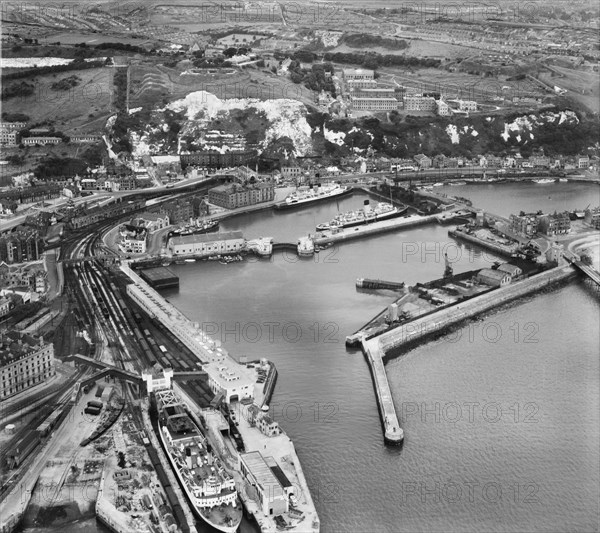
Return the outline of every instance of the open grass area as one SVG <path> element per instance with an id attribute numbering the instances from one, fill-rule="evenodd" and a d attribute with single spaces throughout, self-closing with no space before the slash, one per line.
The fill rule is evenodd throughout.
<path id="1" fill-rule="evenodd" d="M 169 101 L 184 98 L 187 94 L 197 91 L 206 91 L 216 95 L 219 99 L 236 98 L 256 98 L 260 100 L 268 100 L 282 98 L 289 98 L 299 100 L 306 104 L 315 104 L 312 92 L 300 85 L 294 84 L 286 77 L 277 76 L 263 69 L 251 68 L 239 70 L 226 69 L 207 72 L 192 73 L 193 65 L 189 62 L 181 62 L 175 70 L 159 64 L 152 65 L 147 63 L 134 65 L 131 71 L 131 88 L 130 107 L 145 107 L 162 103 L 165 98 Z"/>
<path id="2" fill-rule="evenodd" d="M 106 119 L 111 114 L 112 68 L 103 68 L 72 71 L 35 77 L 33 80 L 25 80 L 35 86 L 34 92 L 29 96 L 11 98 L 2 102 L 3 111 L 10 113 L 24 113 L 30 116 L 34 122 L 50 121 L 55 125 L 56 129 L 68 133 L 75 132 L 79 133 L 96 132 L 103 126 Z M 58 91 L 50 89 L 52 85 L 62 79 L 76 74 L 81 80 L 78 86 L 66 91 Z M 17 80 L 13 82 L 7 82 L 7 86 L 22 80 Z"/>
<path id="3" fill-rule="evenodd" d="M 538 77 L 543 81 L 551 85 L 556 85 L 563 89 L 567 89 L 569 97 L 575 100 L 594 113 L 600 113 L 600 97 L 598 88 L 600 85 L 600 74 L 596 72 L 578 70 L 557 66 L 552 66 L 554 72 L 543 72 Z"/>

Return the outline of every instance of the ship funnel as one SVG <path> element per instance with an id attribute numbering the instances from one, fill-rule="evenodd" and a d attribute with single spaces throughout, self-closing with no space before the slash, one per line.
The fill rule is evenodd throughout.
<path id="1" fill-rule="evenodd" d="M 364 202 L 364 206 L 369 206 L 370 202 L 370 200 L 369 199 L 365 199 Z"/>
<path id="2" fill-rule="evenodd" d="M 192 463 L 191 450 L 190 448 L 186 448 L 185 450 L 186 456 L 186 464 L 189 470 L 190 468 L 190 471 L 193 467 Z"/>

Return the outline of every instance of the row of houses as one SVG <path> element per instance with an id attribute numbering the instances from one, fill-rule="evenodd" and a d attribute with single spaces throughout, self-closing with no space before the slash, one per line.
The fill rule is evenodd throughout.
<path id="1" fill-rule="evenodd" d="M 10 147 L 16 146 L 20 143 L 26 146 L 57 144 L 63 142 L 63 136 L 54 133 L 48 128 L 33 128 L 28 131 L 28 135 L 24 136 L 21 132 L 26 129 L 27 122 L 0 122 L 0 145 Z M 74 143 L 95 143 L 102 140 L 101 135 L 91 134 L 69 135 L 69 142 Z"/>
<path id="2" fill-rule="evenodd" d="M 526 237 L 531 238 L 535 236 L 540 232 L 548 236 L 564 235 L 569 233 L 571 229 L 571 221 L 568 213 L 556 213 L 551 214 L 533 213 L 522 213 L 517 215 L 511 214 L 509 221 L 510 230 L 514 233 Z"/>
<path id="3" fill-rule="evenodd" d="M 599 165 L 600 159 L 596 156 L 581 155 L 566 157 L 550 157 L 542 155 L 535 155 L 525 158 L 518 154 L 503 156 L 498 156 L 490 154 L 477 156 L 471 159 L 460 157 L 450 157 L 440 154 L 430 157 L 424 154 L 417 154 L 410 160 L 402 161 L 408 164 L 418 163 L 419 168 L 456 168 L 470 166 L 489 168 L 523 168 L 537 168 L 586 169 L 593 165 Z M 398 165 L 397 161 L 392 165 Z"/>
<path id="4" fill-rule="evenodd" d="M 0 261 L 8 264 L 35 261 L 41 258 L 44 248 L 44 240 L 40 233 L 37 229 L 20 229 L 10 233 L 0 234 Z"/>
<path id="5" fill-rule="evenodd" d="M 16 264 L 12 264 L 2 261 L 0 264 L 0 289 L 13 288 L 25 288 L 39 294 L 44 294 L 47 290 L 48 286 L 47 273 L 41 261 L 30 263 Z M 1 312 L 0 316 L 3 316 Z"/>

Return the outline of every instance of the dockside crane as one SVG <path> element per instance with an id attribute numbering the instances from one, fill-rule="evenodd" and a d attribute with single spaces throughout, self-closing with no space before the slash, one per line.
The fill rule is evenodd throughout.
<path id="1" fill-rule="evenodd" d="M 448 257 L 447 253 L 445 253 L 445 269 L 443 279 L 447 279 L 452 277 L 453 275 L 453 269 L 451 265 L 451 263 Z"/>

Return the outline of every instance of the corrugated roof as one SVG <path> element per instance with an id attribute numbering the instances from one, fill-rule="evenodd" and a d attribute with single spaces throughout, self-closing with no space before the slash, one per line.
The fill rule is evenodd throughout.
<path id="1" fill-rule="evenodd" d="M 243 233 L 240 231 L 232 231 L 228 232 L 224 232 L 213 234 L 199 234 L 180 236 L 171 238 L 172 245 L 180 245 L 197 243 L 216 242 L 224 240 L 243 239 Z"/>

